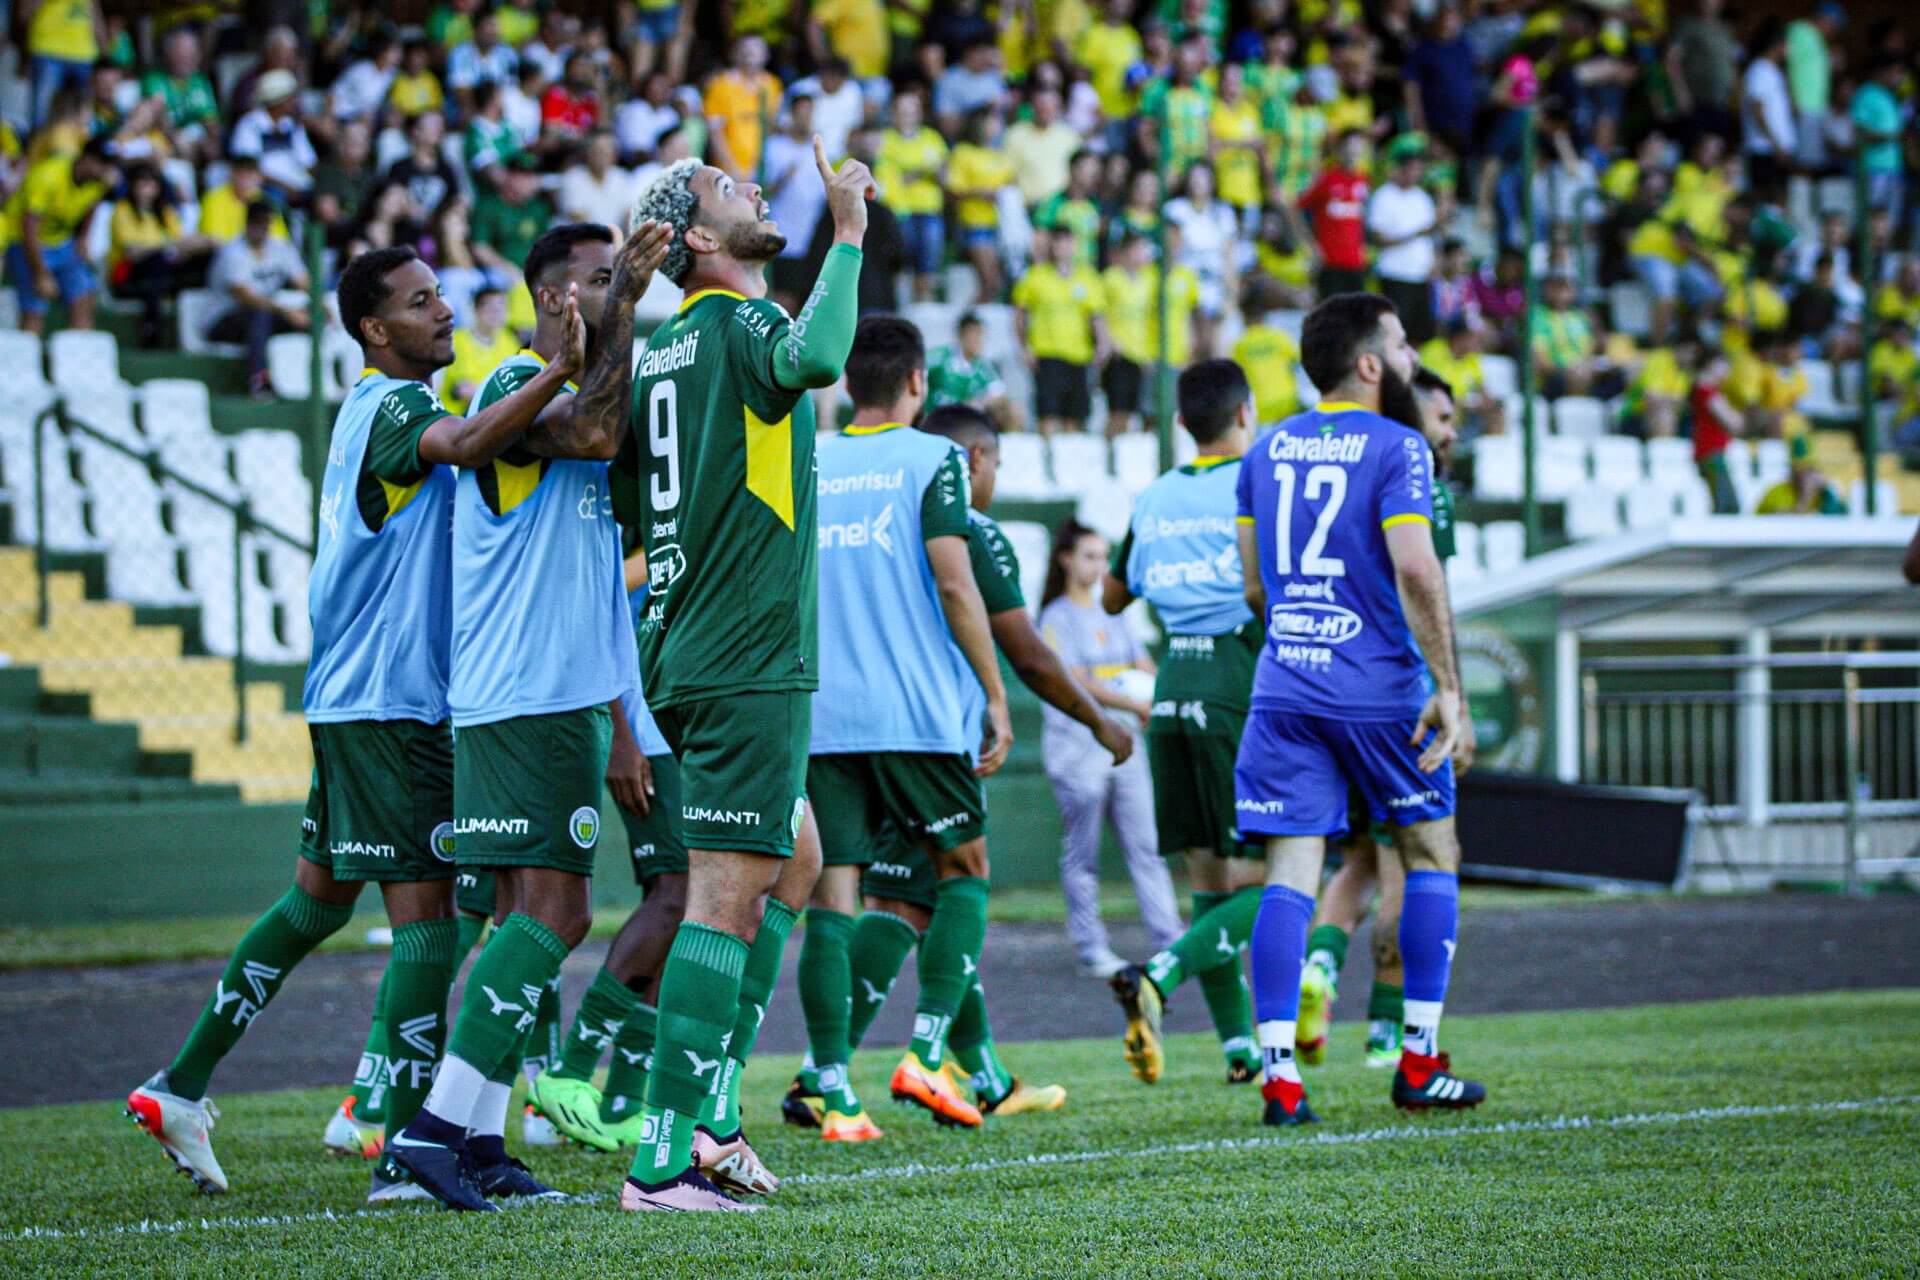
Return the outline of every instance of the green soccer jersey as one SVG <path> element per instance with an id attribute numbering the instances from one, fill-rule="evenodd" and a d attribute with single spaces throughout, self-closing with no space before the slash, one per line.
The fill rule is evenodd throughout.
<path id="1" fill-rule="evenodd" d="M 989 616 L 1026 606 L 1020 580 L 1020 564 L 1011 543 L 995 521 L 980 512 L 969 510 L 967 537 L 973 575 Z"/>
<path id="2" fill-rule="evenodd" d="M 637 491 L 616 492 L 616 515 L 629 508 L 647 554 L 651 590 L 638 630 L 643 686 L 653 709 L 734 693 L 814 690 L 818 687 L 816 470 L 813 408 L 806 393 L 781 386 L 773 371 L 795 324 L 777 304 L 719 289 L 693 293 L 650 337 L 638 366 L 633 393 L 634 428 L 614 470 L 637 478 Z"/>
<path id="3" fill-rule="evenodd" d="M 928 408 L 935 408 L 951 404 L 983 405 L 990 398 L 1004 392 L 1004 384 L 997 366 L 988 359 L 969 360 L 957 347 L 939 347 L 931 354 L 928 361 Z"/>
<path id="4" fill-rule="evenodd" d="M 1432 536 L 1436 553 L 1443 563 L 1456 553 L 1454 500 L 1448 485 L 1443 481 L 1433 485 L 1433 511 Z"/>

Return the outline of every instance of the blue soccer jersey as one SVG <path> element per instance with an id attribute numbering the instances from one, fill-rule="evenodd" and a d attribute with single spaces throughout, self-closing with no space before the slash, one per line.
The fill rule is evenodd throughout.
<path id="1" fill-rule="evenodd" d="M 1116 563 L 1131 593 L 1151 603 L 1170 632 L 1180 635 L 1221 635 L 1249 621 L 1234 522 L 1230 516 L 1243 467 L 1241 458 L 1203 457 L 1158 477 L 1139 497 Z"/>
<path id="2" fill-rule="evenodd" d="M 1402 610 L 1384 530 L 1409 521 L 1432 525 L 1432 469 L 1428 447 L 1418 432 L 1353 403 L 1323 403 L 1260 436 L 1246 456 L 1238 482 L 1238 519 L 1255 527 L 1260 576 L 1267 597 L 1266 638 L 1254 681 L 1252 706 L 1353 720 L 1396 720 L 1416 717 L 1431 689 L 1425 665 Z"/>

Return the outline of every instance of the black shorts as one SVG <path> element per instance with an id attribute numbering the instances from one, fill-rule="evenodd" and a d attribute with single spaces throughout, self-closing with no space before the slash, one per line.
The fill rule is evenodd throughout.
<path id="1" fill-rule="evenodd" d="M 1366 290 L 1367 273 L 1365 269 L 1354 270 L 1322 266 L 1317 273 L 1315 284 L 1318 295 L 1321 300 L 1338 293 L 1361 292 Z"/>
<path id="2" fill-rule="evenodd" d="M 1084 421 L 1091 415 L 1091 400 L 1087 366 L 1047 357 L 1037 359 L 1035 371 L 1035 396 L 1036 416 L 1043 418 L 1059 418 Z"/>
<path id="3" fill-rule="evenodd" d="M 1122 356 L 1114 355 L 1109 359 L 1102 372 L 1102 386 L 1106 396 L 1109 413 L 1137 414 L 1141 409 L 1144 375 L 1142 366 Z"/>

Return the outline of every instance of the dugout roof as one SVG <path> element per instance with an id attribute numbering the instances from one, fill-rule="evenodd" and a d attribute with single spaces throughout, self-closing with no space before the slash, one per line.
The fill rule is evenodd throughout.
<path id="1" fill-rule="evenodd" d="M 1457 614 L 1468 617 L 1543 596 L 1557 601 L 1560 629 L 1589 641 L 1739 638 L 1761 630 L 1779 638 L 1920 635 L 1920 595 L 1901 578 L 1900 561 L 1915 527 L 1912 517 L 1744 517 L 1683 518 L 1664 526 L 1580 542 L 1529 560 L 1511 571 L 1458 584 L 1453 595 Z"/>

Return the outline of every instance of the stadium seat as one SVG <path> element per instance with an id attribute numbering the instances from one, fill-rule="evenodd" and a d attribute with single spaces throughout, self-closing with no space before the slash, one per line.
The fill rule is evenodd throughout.
<path id="1" fill-rule="evenodd" d="M 1474 479 L 1474 493 L 1476 497 L 1495 500 L 1516 499 L 1523 495 L 1524 477 L 1519 436 L 1511 434 L 1497 436 L 1484 436 L 1473 443 Z"/>
<path id="2" fill-rule="evenodd" d="M 1568 493 L 1565 502 L 1565 531 L 1570 538 L 1578 540 L 1610 536 L 1620 531 L 1620 493 L 1612 488 L 1599 485 L 1587 485 Z"/>
<path id="3" fill-rule="evenodd" d="M 1622 281 L 1612 285 L 1608 292 L 1608 303 L 1614 329 L 1643 340 L 1650 332 L 1652 316 L 1652 298 L 1645 285 L 1635 281 Z"/>
<path id="4" fill-rule="evenodd" d="M 1283 309 L 1269 313 L 1268 323 L 1286 333 L 1298 344 L 1302 331 L 1307 313 L 1301 310 Z"/>
<path id="5" fill-rule="evenodd" d="M 990 303 L 972 307 L 983 323 L 983 355 L 999 364 L 1004 373 L 1011 365 L 1019 365 L 1025 369 L 1015 325 L 1013 308 L 1004 304 Z"/>
<path id="6" fill-rule="evenodd" d="M 1481 527 L 1474 522 L 1462 521 L 1455 523 L 1454 530 L 1456 554 L 1447 561 L 1450 574 L 1464 580 L 1483 576 Z"/>
<path id="7" fill-rule="evenodd" d="M 91 504 L 91 527 L 102 540 L 111 545 L 150 543 L 166 537 L 161 511 L 161 493 L 147 465 L 97 441 L 83 438 L 74 441 L 75 453 Z"/>
<path id="8" fill-rule="evenodd" d="M 1625 524 L 1630 529 L 1639 530 L 1666 524 L 1675 516 L 1674 490 L 1660 483 L 1650 483 L 1627 491 L 1623 497 Z"/>
<path id="9" fill-rule="evenodd" d="M 1649 477 L 1658 483 L 1668 480 L 1675 482 L 1682 476 L 1697 475 L 1691 441 L 1677 438 L 1656 438 L 1647 442 L 1647 466 Z"/>
<path id="10" fill-rule="evenodd" d="M 6 369 L 10 400 L 15 389 L 29 385 L 48 386 L 43 367 L 44 352 L 42 339 L 39 335 L 15 329 L 0 330 L 0 368 Z"/>
<path id="11" fill-rule="evenodd" d="M 962 308 L 972 305 L 978 294 L 978 277 L 972 266 L 965 264 L 956 264 L 947 266 L 943 278 L 945 300 L 950 304 Z"/>
<path id="12" fill-rule="evenodd" d="M 1566 396 L 1554 403 L 1553 410 L 1554 432 L 1560 436 L 1583 440 L 1593 440 L 1605 435 L 1609 425 L 1610 415 L 1603 401 L 1585 396 Z"/>
<path id="13" fill-rule="evenodd" d="M 245 355 L 245 347 L 236 344 L 211 342 L 205 335 L 212 323 L 226 308 L 226 303 L 215 291 L 204 289 L 187 289 L 176 296 L 176 316 L 181 349 L 189 354 Z"/>
<path id="14" fill-rule="evenodd" d="M 1050 498 L 1055 491 L 1048 474 L 1045 443 L 1036 433 L 1008 433 L 1001 436 L 1001 461 L 997 484 L 997 493 L 1010 498 Z"/>
<path id="15" fill-rule="evenodd" d="M 159 448 L 160 461 L 173 472 L 224 497 L 237 498 L 238 494 L 229 465 L 230 441 L 228 437 L 210 434 L 206 436 L 177 436 L 161 442 Z"/>
<path id="16" fill-rule="evenodd" d="M 937 348 L 954 344 L 957 339 L 957 323 L 961 308 L 948 303 L 932 302 L 910 303 L 903 311 L 903 316 L 919 329 L 926 349 L 930 353 Z"/>
<path id="17" fill-rule="evenodd" d="M 1515 362 L 1512 358 L 1497 354 L 1481 354 L 1480 361 L 1487 395 L 1504 401 L 1518 393 L 1518 374 Z"/>
<path id="18" fill-rule="evenodd" d="M 1077 494 L 1090 490 L 1109 477 L 1110 471 L 1107 443 L 1103 436 L 1090 433 L 1056 434 L 1050 442 L 1051 474 L 1056 488 L 1064 493 Z"/>
<path id="19" fill-rule="evenodd" d="M 1537 496 L 1550 499 L 1564 497 L 1587 483 L 1587 445 L 1586 441 L 1556 436 L 1546 436 L 1537 441 L 1535 482 Z"/>
<path id="20" fill-rule="evenodd" d="M 1127 534 L 1131 512 L 1131 497 L 1119 480 L 1103 478 L 1081 489 L 1075 517 L 1082 524 L 1099 532 L 1110 541 L 1117 542 Z"/>
<path id="21" fill-rule="evenodd" d="M 312 531 L 312 490 L 302 468 L 300 439 L 293 432 L 276 429 L 255 429 L 239 433 L 233 440 L 233 469 L 255 517 L 297 537 L 307 537 Z"/>
<path id="22" fill-rule="evenodd" d="M 89 397 L 106 387 L 121 385 L 117 341 L 112 333 L 101 330 L 63 330 L 52 335 L 47 345 L 52 383 L 69 396 Z"/>
<path id="23" fill-rule="evenodd" d="M 1484 567 L 1487 573 L 1495 575 L 1512 570 L 1524 562 L 1526 555 L 1526 537 L 1524 525 L 1516 521 L 1496 521 L 1481 527 L 1481 542 Z"/>
<path id="24" fill-rule="evenodd" d="M 1670 490 L 1678 516 L 1689 518 L 1709 516 L 1713 514 L 1713 501 L 1711 491 L 1703 478 L 1697 475 L 1688 478 L 1687 482 Z"/>
<path id="25" fill-rule="evenodd" d="M 84 391 L 66 390 L 65 410 L 67 417 L 117 441 L 144 452 L 150 445 L 136 424 L 133 401 L 134 389 L 126 383 L 113 382 L 99 384 Z"/>
<path id="26" fill-rule="evenodd" d="M 151 379 L 140 386 L 141 424 L 148 439 L 156 444 L 182 437 L 199 437 L 211 434 L 210 399 L 204 382 L 190 379 Z"/>
<path id="27" fill-rule="evenodd" d="M 1756 480 L 1771 484 L 1786 477 L 1790 471 L 1790 448 L 1784 440 L 1762 439 L 1753 442 L 1753 469 Z"/>
<path id="28" fill-rule="evenodd" d="M 1010 543 L 1021 566 L 1021 583 L 1023 595 L 1030 610 L 1037 614 L 1050 555 L 1052 534 L 1044 525 L 1029 521 L 1008 521 L 1001 526 Z"/>
<path id="29" fill-rule="evenodd" d="M 143 605 L 168 606 L 193 605 L 197 599 L 180 578 L 179 551 L 170 539 L 149 542 L 115 543 L 106 552 L 108 593 L 113 598 Z"/>
<path id="30" fill-rule="evenodd" d="M 272 336 L 267 343 L 267 367 L 269 383 L 274 393 L 284 399 L 306 399 L 311 395 L 312 351 L 311 339 L 304 333 L 288 333 Z"/>
<path id="31" fill-rule="evenodd" d="M 304 610 L 312 562 L 311 556 L 273 537 L 252 535 L 249 540 L 257 546 L 263 567 L 265 585 L 277 600 L 289 604 L 297 604 Z"/>
<path id="32" fill-rule="evenodd" d="M 1628 436 L 1603 436 L 1590 442 L 1589 449 L 1593 477 L 1596 483 L 1616 491 L 1623 491 L 1641 482 L 1645 474 L 1645 447 L 1640 439 Z"/>
<path id="33" fill-rule="evenodd" d="M 1859 363 L 1850 360 L 1836 367 L 1835 372 L 1837 397 L 1840 403 L 1852 410 L 1862 403 L 1863 376 Z"/>
<path id="34" fill-rule="evenodd" d="M 1811 417 L 1831 419 L 1849 416 L 1848 406 L 1840 402 L 1839 387 L 1834 366 L 1826 360 L 1803 360 L 1800 366 L 1806 378 L 1808 390 L 1796 406 L 1801 412 Z"/>
<path id="35" fill-rule="evenodd" d="M 1159 473 L 1159 442 L 1155 436 L 1143 433 L 1134 433 L 1117 438 L 1112 444 L 1114 471 L 1131 498 L 1136 496 L 1155 480 Z"/>

